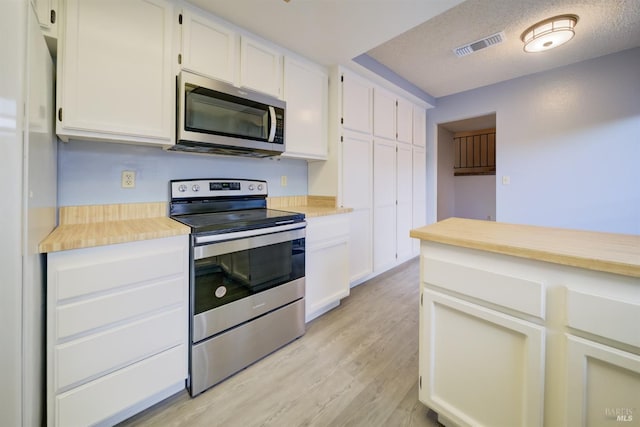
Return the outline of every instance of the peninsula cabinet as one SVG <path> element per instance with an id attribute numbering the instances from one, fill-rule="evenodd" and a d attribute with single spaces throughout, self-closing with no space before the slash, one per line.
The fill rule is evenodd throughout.
<path id="1" fill-rule="evenodd" d="M 421 240 L 421 275 L 419 359 L 419 400 L 438 413 L 439 422 L 447 426 L 603 426 L 637 422 L 640 392 L 640 236 L 577 231 L 451 218 L 438 223 L 412 230 L 411 235 Z"/>
<path id="2" fill-rule="evenodd" d="M 188 235 L 49 253 L 47 261 L 47 426 L 74 426 L 116 423 L 183 389 L 187 375 L 188 303 Z"/>
<path id="3" fill-rule="evenodd" d="M 173 3 L 167 0 L 102 1 L 98 0 L 61 0 L 58 47 L 56 133 L 64 141 L 71 139 L 101 140 L 166 146 L 174 143 L 174 124 L 175 82 L 172 59 L 173 27 Z"/>

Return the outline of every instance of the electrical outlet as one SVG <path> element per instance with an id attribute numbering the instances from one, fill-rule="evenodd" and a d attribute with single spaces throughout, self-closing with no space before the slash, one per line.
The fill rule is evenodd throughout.
<path id="1" fill-rule="evenodd" d="M 286 187 L 287 185 L 287 176 L 281 176 L 281 185 L 282 187 Z"/>
<path id="2" fill-rule="evenodd" d="M 135 171 L 122 171 L 121 178 L 121 187 L 124 188 L 135 188 Z"/>

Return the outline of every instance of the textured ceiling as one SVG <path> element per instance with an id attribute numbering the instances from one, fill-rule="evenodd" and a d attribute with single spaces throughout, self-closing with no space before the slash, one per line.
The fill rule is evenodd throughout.
<path id="1" fill-rule="evenodd" d="M 640 0 L 469 0 L 462 2 L 458 0 L 291 0 L 287 3 L 281 0 L 187 0 L 191 3 L 251 32 L 324 65 L 344 64 L 364 52 L 431 96 L 439 97 L 542 71 L 631 48 L 640 46 Z M 535 54 L 524 53 L 520 36 L 527 27 L 545 18 L 566 13 L 578 14 L 579 18 L 574 39 L 567 44 L 547 52 Z M 500 31 L 505 31 L 506 41 L 461 58 L 456 57 L 452 49 Z"/>
<path id="2" fill-rule="evenodd" d="M 640 0 L 469 0 L 400 35 L 369 51 L 369 55 L 434 97 L 439 97 L 550 69 L 634 47 L 640 46 Z M 555 49 L 541 53 L 525 53 L 520 38 L 523 31 L 532 24 L 549 17 L 566 13 L 578 14 L 579 20 L 575 29 L 576 36 L 570 42 Z M 452 50 L 457 47 L 504 30 L 506 41 L 460 58 L 456 57 Z"/>

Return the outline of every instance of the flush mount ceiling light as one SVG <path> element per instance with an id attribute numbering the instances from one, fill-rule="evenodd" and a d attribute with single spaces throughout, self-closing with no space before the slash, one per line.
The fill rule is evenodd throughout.
<path id="1" fill-rule="evenodd" d="M 529 52 L 539 52 L 548 50 L 564 44 L 574 37 L 574 28 L 578 20 L 578 15 L 567 14 L 557 16 L 541 21 L 530 27 L 522 33 L 521 38 L 524 43 L 524 51 Z"/>

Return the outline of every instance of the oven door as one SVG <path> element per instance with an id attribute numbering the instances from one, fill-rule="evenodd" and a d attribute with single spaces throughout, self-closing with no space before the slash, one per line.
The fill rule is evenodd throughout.
<path id="1" fill-rule="evenodd" d="M 192 330 L 192 342 L 195 343 L 304 297 L 305 259 L 305 223 L 300 223 L 299 228 L 231 240 L 213 243 L 193 247 L 193 268 L 191 284 Z"/>

